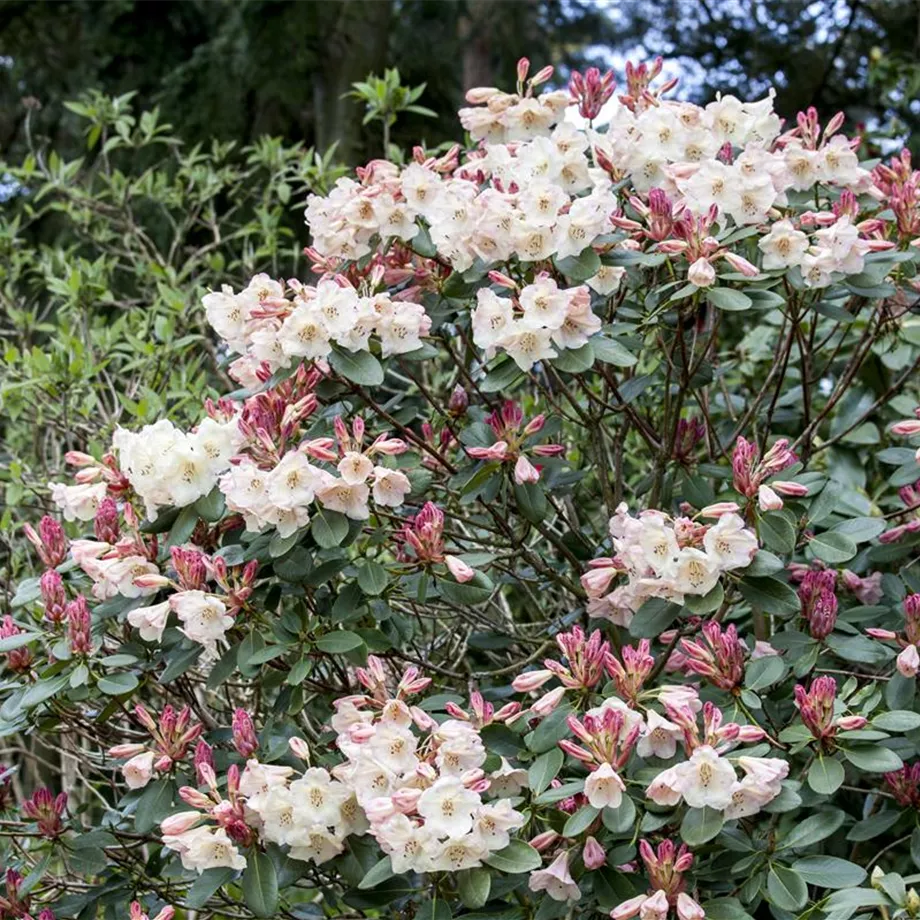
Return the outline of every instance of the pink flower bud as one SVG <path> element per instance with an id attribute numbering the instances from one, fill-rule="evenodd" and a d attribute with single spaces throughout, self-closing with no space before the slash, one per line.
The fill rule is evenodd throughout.
<path id="1" fill-rule="evenodd" d="M 593 836 L 589 836 L 584 845 L 582 856 L 586 869 L 593 870 L 599 868 L 605 864 L 606 860 L 606 853 L 604 849 Z"/>
<path id="2" fill-rule="evenodd" d="M 736 271 L 748 277 L 756 277 L 759 273 L 759 269 L 749 261 L 738 255 L 732 252 L 726 252 L 722 256 Z"/>
<path id="3" fill-rule="evenodd" d="M 119 759 L 126 758 L 131 758 L 145 750 L 144 744 L 123 744 L 114 746 L 108 750 L 109 756 Z"/>
<path id="4" fill-rule="evenodd" d="M 466 448 L 468 454 L 475 459 L 493 461 L 502 461 L 506 458 L 508 450 L 508 444 L 504 441 L 499 441 L 488 447 L 470 447 Z"/>
<path id="5" fill-rule="evenodd" d="M 304 739 L 297 737 L 293 737 L 289 739 L 289 746 L 293 753 L 300 759 L 309 763 L 311 758 L 308 744 Z"/>
<path id="6" fill-rule="evenodd" d="M 707 288 L 713 285 L 716 280 L 716 273 L 714 268 L 709 261 L 705 257 L 701 257 L 694 262 L 690 267 L 688 271 L 688 281 L 695 286 L 702 288 Z"/>
<path id="7" fill-rule="evenodd" d="M 867 724 L 867 720 L 864 716 L 853 715 L 849 716 L 844 716 L 836 720 L 836 726 L 844 731 L 857 730 L 862 728 Z"/>
<path id="8" fill-rule="evenodd" d="M 538 482 L 540 478 L 540 474 L 536 467 L 522 454 L 516 462 L 514 470 L 514 479 L 517 484 L 532 483 Z"/>
<path id="9" fill-rule="evenodd" d="M 531 706 L 531 712 L 540 716 L 547 716 L 556 708 L 561 701 L 565 693 L 566 687 L 557 687 L 545 694 Z"/>
<path id="10" fill-rule="evenodd" d="M 897 637 L 897 633 L 891 630 L 881 628 L 871 627 L 866 629 L 866 632 L 870 637 L 882 640 L 895 640 Z"/>
<path id="11" fill-rule="evenodd" d="M 712 504 L 705 507 L 700 511 L 700 516 L 708 518 L 718 518 L 725 514 L 736 513 L 740 510 L 740 506 L 736 502 L 726 501 Z"/>
<path id="12" fill-rule="evenodd" d="M 918 652 L 917 646 L 912 644 L 903 649 L 897 658 L 896 663 L 897 670 L 903 676 L 907 678 L 914 678 L 920 670 L 920 652 Z"/>
<path id="13" fill-rule="evenodd" d="M 808 495 L 809 491 L 805 485 L 789 481 L 775 481 L 769 485 L 775 492 L 788 497 L 804 497 Z"/>
<path id="14" fill-rule="evenodd" d="M 464 583 L 469 581 L 475 577 L 476 571 L 456 556 L 446 555 L 444 561 L 449 571 L 458 583 Z"/>
<path id="15" fill-rule="evenodd" d="M 530 845 L 540 852 L 543 852 L 552 847 L 559 838 L 559 833 L 549 830 L 541 833 L 530 840 Z"/>
<path id="16" fill-rule="evenodd" d="M 920 419 L 912 419 L 900 421 L 892 425 L 890 429 L 891 433 L 896 435 L 910 437 L 920 434 Z"/>
<path id="17" fill-rule="evenodd" d="M 197 811 L 187 811 L 171 815 L 164 819 L 160 825 L 162 834 L 171 836 L 181 834 L 189 830 L 199 824 L 203 817 L 201 813 Z"/>
<path id="18" fill-rule="evenodd" d="M 677 912 L 679 920 L 705 920 L 705 914 L 703 908 L 694 900 L 683 892 L 679 892 L 677 899 Z"/>
<path id="19" fill-rule="evenodd" d="M 539 688 L 553 677 L 553 671 L 544 669 L 526 672 L 519 675 L 512 680 L 512 688 L 518 692 L 530 692 Z"/>
<path id="20" fill-rule="evenodd" d="M 208 796 L 193 787 L 184 786 L 180 788 L 179 793 L 180 798 L 187 804 L 194 808 L 203 809 L 209 809 L 213 804 Z"/>
<path id="21" fill-rule="evenodd" d="M 781 510 L 783 507 L 783 500 L 773 489 L 766 485 L 760 485 L 758 491 L 758 504 L 761 511 L 770 511 Z"/>

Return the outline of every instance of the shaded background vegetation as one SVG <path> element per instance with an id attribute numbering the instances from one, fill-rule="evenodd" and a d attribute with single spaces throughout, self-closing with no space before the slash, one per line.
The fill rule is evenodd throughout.
<path id="1" fill-rule="evenodd" d="M 842 108 L 853 121 L 888 129 L 896 116 L 909 130 L 920 117 L 916 63 L 920 46 L 920 4 L 915 0 L 344 0 L 323 2 L 270 0 L 73 0 L 55 3 L 8 0 L 0 5 L 0 149 L 8 157 L 26 146 L 24 97 L 37 100 L 43 108 L 29 125 L 36 138 L 47 138 L 62 152 L 81 148 L 76 122 L 61 104 L 90 88 L 115 95 L 134 90 L 141 107 L 158 106 L 186 143 L 216 138 L 249 142 L 266 133 L 325 149 L 338 140 L 338 157 L 351 164 L 379 153 L 376 134 L 361 127 L 361 112 L 343 96 L 354 81 L 394 65 L 408 84 L 428 83 L 423 103 L 439 114 L 436 122 L 412 116 L 400 121 L 395 142 L 454 138 L 454 114 L 465 86 L 511 82 L 515 59 L 526 53 L 536 64 L 555 63 L 563 79 L 569 67 L 589 63 L 621 65 L 626 56 L 664 54 L 684 79 L 684 92 L 703 102 L 719 89 L 748 95 L 776 86 L 779 110 L 790 115 L 810 104 L 827 113 Z"/>

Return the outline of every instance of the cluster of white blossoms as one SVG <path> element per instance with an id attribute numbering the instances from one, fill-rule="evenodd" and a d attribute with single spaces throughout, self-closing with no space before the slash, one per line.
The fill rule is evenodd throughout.
<path id="1" fill-rule="evenodd" d="M 742 818 L 755 814 L 779 795 L 782 790 L 781 782 L 789 773 L 789 762 L 778 758 L 764 758 L 741 755 L 736 758 L 725 757 L 713 746 L 705 744 L 695 748 L 688 759 L 660 773 L 645 791 L 649 799 L 661 806 L 675 805 L 682 801 L 692 808 L 708 807 L 721 812 L 726 820 Z M 736 765 L 742 769 L 742 779 L 738 779 Z"/>
<path id="2" fill-rule="evenodd" d="M 170 612 L 175 614 L 180 624 L 179 631 L 190 640 L 203 646 L 203 662 L 213 661 L 218 657 L 226 632 L 235 624 L 224 600 L 218 595 L 195 589 L 175 592 L 166 601 L 147 607 L 132 609 L 127 616 L 128 623 L 138 629 L 142 639 L 149 642 L 161 643 Z"/>
<path id="3" fill-rule="evenodd" d="M 365 520 L 370 516 L 369 501 L 372 495 L 376 506 L 399 507 L 412 486 L 405 473 L 374 463 L 375 454 L 400 453 L 406 450 L 406 444 L 398 439 L 378 440 L 365 450 L 348 450 L 338 461 L 335 474 L 309 461 L 310 444 L 287 452 L 272 469 L 266 470 L 247 457 L 239 458 L 220 479 L 218 484 L 229 509 L 243 515 L 247 530 L 257 532 L 269 526 L 274 526 L 281 537 L 289 536 L 309 523 L 314 503 L 327 510 L 341 513 L 354 520 Z M 335 456 L 326 454 L 323 459 L 336 460 Z M 318 448 L 312 452 L 324 454 L 324 448 Z"/>
<path id="4" fill-rule="evenodd" d="M 348 760 L 331 771 L 354 795 L 367 816 L 370 833 L 390 857 L 394 871 L 452 871 L 479 866 L 489 853 L 508 846 L 511 831 L 524 825 L 525 817 L 514 809 L 507 797 L 485 802 L 482 795 L 490 789 L 491 780 L 481 769 L 487 755 L 478 731 L 469 722 L 451 719 L 438 724 L 418 708 L 408 706 L 400 700 L 388 700 L 379 715 L 363 707 L 360 697 L 338 700 L 332 726 L 338 733 L 336 744 Z M 496 792 L 506 785 L 507 769 L 496 777 Z"/>
<path id="5" fill-rule="evenodd" d="M 495 144 L 473 153 L 453 175 L 445 176 L 430 162 L 409 164 L 401 173 L 394 167 L 369 171 L 363 184 L 341 179 L 329 199 L 310 196 L 306 213 L 316 249 L 326 257 L 353 259 L 370 251 L 370 241 L 397 236 L 389 221 L 393 201 L 402 201 L 405 215 L 424 218 L 439 255 L 457 271 L 466 271 L 478 259 L 489 265 L 515 257 L 526 262 L 577 255 L 601 236 L 614 231 L 610 219 L 618 207 L 607 174 L 589 163 L 587 136 L 570 124 L 561 124 L 547 136 L 514 145 Z M 400 225 L 398 239 L 413 240 L 416 231 Z"/>
<path id="6" fill-rule="evenodd" d="M 590 616 L 605 618 L 619 625 L 628 625 L 634 613 L 649 599 L 658 597 L 682 605 L 685 595 L 704 595 L 714 588 L 722 573 L 747 567 L 758 549 L 757 535 L 745 525 L 743 519 L 733 512 L 721 514 L 715 525 L 702 524 L 688 518 L 673 518 L 659 510 L 644 510 L 636 517 L 629 515 L 626 504 L 621 504 L 608 524 L 616 554 L 611 558 L 596 559 L 581 580 L 589 598 L 587 609 Z M 626 575 L 627 582 L 610 590 L 611 584 L 620 575 Z"/>
<path id="7" fill-rule="evenodd" d="M 343 852 L 345 838 L 350 834 L 364 835 L 369 824 L 352 791 L 322 768 L 312 767 L 293 779 L 294 771 L 288 768 L 266 765 L 250 760 L 240 779 L 240 792 L 247 796 L 246 803 L 247 822 L 257 828 L 263 840 L 289 847 L 290 858 L 321 864 Z"/>
<path id="8" fill-rule="evenodd" d="M 814 232 L 811 237 L 789 220 L 776 221 L 766 236 L 759 240 L 757 245 L 763 254 L 762 265 L 765 270 L 796 268 L 800 270 L 804 284 L 811 288 L 822 288 L 831 285 L 834 275 L 853 275 L 863 271 L 866 255 L 875 248 L 872 242 L 861 237 L 859 228 L 853 224 L 849 216 L 844 214 L 831 223 Z"/>
<path id="9" fill-rule="evenodd" d="M 825 287 L 839 276 L 861 272 L 873 222 L 855 223 L 855 215 L 826 211 L 792 223 L 782 210 L 817 186 L 882 198 L 871 173 L 860 166 L 852 142 L 839 134 L 839 117 L 821 133 L 813 112 L 799 117 L 798 128 L 782 134 L 782 122 L 773 110 L 773 95 L 748 103 L 728 94 L 705 106 L 656 98 L 611 100 L 605 110 L 611 118 L 601 131 L 560 121 L 567 103 L 564 92 L 523 98 L 483 87 L 467 94 L 474 106 L 461 110 L 461 122 L 480 145 L 463 158 L 424 159 L 421 154 L 405 169 L 377 160 L 361 172 L 361 182 L 342 178 L 328 197 L 310 196 L 305 214 L 318 252 L 329 258 L 356 260 L 393 238 L 409 243 L 417 238 L 422 218 L 440 257 L 461 273 L 478 261 L 486 266 L 509 261 L 534 262 L 577 255 L 592 244 L 602 249 L 618 245 L 613 233 L 625 227 L 622 208 L 645 198 L 654 188 L 667 196 L 675 211 L 713 219 L 720 229 L 760 225 L 764 270 L 798 268 L 807 287 Z M 587 284 L 605 295 L 620 283 L 609 267 Z"/>
<path id="10" fill-rule="evenodd" d="M 148 519 L 154 521 L 161 507 L 186 507 L 214 489 L 220 474 L 228 468 L 231 459 L 243 442 L 236 418 L 222 423 L 206 416 L 192 432 L 186 433 L 165 418 L 134 432 L 118 427 L 113 436 L 112 447 L 117 455 L 120 468 L 144 503 Z"/>
<path id="11" fill-rule="evenodd" d="M 479 289 L 477 305 L 472 314 L 473 343 L 485 350 L 488 359 L 498 350 L 504 351 L 526 372 L 539 361 L 556 356 L 555 348 L 574 349 L 585 345 L 591 336 L 601 330 L 601 320 L 591 311 L 590 292 L 583 286 L 561 290 L 549 274 L 537 275 L 533 283 L 525 286 L 515 298 L 500 297 L 490 288 Z"/>
<path id="12" fill-rule="evenodd" d="M 431 321 L 420 304 L 391 299 L 386 293 L 363 297 L 344 279 L 323 278 L 315 287 L 291 280 L 286 285 L 260 273 L 238 294 L 226 285 L 221 291 L 206 294 L 203 301 L 209 323 L 232 351 L 241 356 L 230 365 L 230 374 L 244 386 L 257 386 L 260 380 L 256 373 L 264 368 L 270 373 L 303 361 L 319 361 L 328 358 L 335 345 L 353 352 L 368 350 L 371 335 L 377 335 L 383 357 L 408 353 L 422 347 L 421 339 L 430 329 Z"/>

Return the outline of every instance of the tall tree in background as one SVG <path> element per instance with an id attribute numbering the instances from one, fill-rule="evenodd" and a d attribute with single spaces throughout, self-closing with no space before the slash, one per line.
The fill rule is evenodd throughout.
<path id="1" fill-rule="evenodd" d="M 773 85 L 777 91 L 776 110 L 789 116 L 813 104 L 822 112 L 844 111 L 851 121 L 883 126 L 896 116 L 911 132 L 920 127 L 920 106 L 910 88 L 920 57 L 920 3 L 913 0 L 701 0 L 622 0 L 609 8 L 616 25 L 621 46 L 643 49 L 649 54 L 661 54 L 679 64 L 686 75 L 683 89 L 699 101 L 712 98 L 717 89 L 751 99 Z"/>
<path id="2" fill-rule="evenodd" d="M 466 85 L 513 79 L 513 60 L 527 53 L 540 65 L 548 61 L 564 68 L 585 64 L 589 46 L 595 57 L 615 38 L 606 8 L 585 0 L 339 0 L 335 2 L 283 2 L 279 0 L 162 0 L 155 4 L 138 0 L 72 0 L 51 4 L 3 0 L 0 4 L 0 144 L 6 156 L 25 142 L 23 97 L 33 97 L 44 107 L 31 126 L 59 147 L 80 148 L 73 121 L 60 104 L 93 87 L 112 94 L 135 91 L 141 105 L 160 104 L 164 116 L 189 143 L 217 138 L 247 141 L 266 133 L 325 147 L 338 140 L 340 156 L 353 163 L 380 153 L 373 135 L 361 127 L 361 111 L 344 96 L 352 83 L 389 66 L 399 68 L 406 82 L 428 84 L 424 103 L 443 116 L 438 122 L 407 118 L 396 141 L 422 136 L 432 143 L 452 137 L 454 115 Z"/>

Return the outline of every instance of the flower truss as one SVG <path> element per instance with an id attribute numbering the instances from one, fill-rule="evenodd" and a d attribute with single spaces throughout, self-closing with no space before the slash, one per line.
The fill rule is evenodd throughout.
<path id="1" fill-rule="evenodd" d="M 917 917 L 920 789 L 920 469 L 919 176 L 906 152 L 884 162 L 868 158 L 870 141 L 809 110 L 785 122 L 768 96 L 753 102 L 722 94 L 705 107 L 673 99 L 660 62 L 629 66 L 621 95 L 612 74 L 576 73 L 565 91 L 520 61 L 516 92 L 473 88 L 460 115 L 467 145 L 372 162 L 307 202 L 309 280 L 255 276 L 244 288 L 207 292 L 201 308 L 215 336 L 212 396 L 188 418 L 144 412 L 81 443 L 42 494 L 57 513 L 24 525 L 13 594 L 0 614 L 0 732 L 8 741 L 0 781 L 6 879 L 0 918 L 124 917 L 384 917 L 546 920 L 588 912 L 620 920 Z"/>

